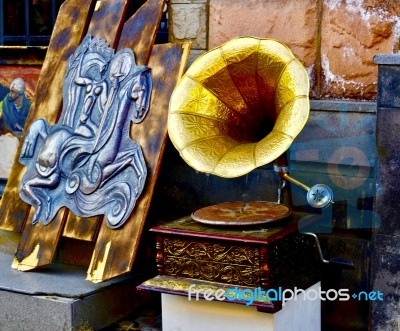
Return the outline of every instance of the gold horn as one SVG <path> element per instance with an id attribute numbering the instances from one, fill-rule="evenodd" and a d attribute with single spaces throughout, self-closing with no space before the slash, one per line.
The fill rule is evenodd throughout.
<path id="1" fill-rule="evenodd" d="M 168 130 L 171 141 L 189 165 L 199 171 L 229 178 L 241 176 L 260 166 L 270 163 L 286 151 L 305 125 L 309 114 L 309 81 L 307 73 L 302 65 L 285 45 L 275 40 L 250 37 L 241 37 L 232 40 L 200 56 L 190 67 L 177 85 L 170 99 L 168 122 Z"/>

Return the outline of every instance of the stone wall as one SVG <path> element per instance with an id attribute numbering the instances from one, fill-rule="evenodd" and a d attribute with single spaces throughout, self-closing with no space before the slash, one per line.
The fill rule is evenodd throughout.
<path id="1" fill-rule="evenodd" d="M 399 187 L 400 179 L 399 169 L 400 165 L 400 145 L 398 135 L 400 127 L 400 54 L 381 54 L 375 57 L 375 61 L 379 69 L 378 81 L 377 116 L 377 166 L 380 171 L 380 180 L 377 184 L 377 195 L 374 208 L 381 218 L 381 225 L 374 233 L 373 240 L 372 265 L 371 269 L 373 290 L 384 292 L 384 301 L 372 301 L 372 330 L 382 331 L 387 330 L 399 330 L 400 324 L 400 308 L 399 304 L 400 298 L 399 290 L 400 276 L 399 268 L 400 250 L 400 227 L 399 223 L 400 215 L 399 207 L 400 201 Z"/>
<path id="2" fill-rule="evenodd" d="M 354 262 L 355 270 L 347 270 L 326 266 L 323 271 L 322 284 L 323 289 L 338 288 L 348 288 L 353 292 L 377 290 L 387 291 L 389 299 L 398 303 L 398 297 L 392 293 L 399 281 L 386 285 L 391 279 L 379 270 L 387 271 L 397 257 L 381 253 L 395 246 L 386 243 L 392 237 L 372 235 L 387 229 L 382 211 L 373 208 L 377 193 L 375 188 L 383 185 L 376 164 L 376 110 L 378 66 L 372 62 L 374 55 L 384 53 L 389 54 L 399 52 L 400 20 L 399 0 L 171 0 L 169 7 L 169 41 L 192 41 L 191 62 L 202 53 L 238 36 L 249 35 L 276 39 L 286 43 L 307 69 L 311 83 L 311 113 L 307 125 L 289 149 L 290 173 L 296 178 L 308 184 L 324 183 L 334 190 L 335 205 L 322 211 L 322 217 L 328 229 L 326 233 L 318 232 L 326 258 L 341 258 Z M 199 207 L 218 202 L 237 199 L 276 199 L 277 178 L 270 165 L 256 169 L 247 175 L 236 179 L 224 179 L 195 172 L 183 163 L 173 148 L 167 148 L 163 168 L 165 172 L 158 183 L 161 194 L 153 200 L 159 205 L 166 204 L 164 210 L 172 211 L 167 206 L 178 206 L 174 211 L 177 217 L 189 213 Z M 347 302 L 325 302 L 322 306 L 323 318 L 322 322 L 325 330 L 367 330 L 397 323 L 398 310 L 389 306 L 385 309 L 394 311 L 392 318 L 387 318 L 388 313 L 377 314 L 383 309 L 384 303 L 375 304 L 371 312 L 369 301 L 351 300 Z M 294 205 L 306 208 L 304 194 L 300 189 L 291 188 Z M 375 267 L 371 270 L 371 256 L 375 258 Z M 385 261 L 378 259 L 383 255 L 387 257 Z M 380 268 L 379 261 L 387 266 Z M 371 279 L 371 271 L 377 274 Z"/>
<path id="3" fill-rule="evenodd" d="M 338 99 L 371 100 L 376 99 L 377 69 L 372 60 L 374 54 L 398 52 L 399 47 L 400 25 L 400 11 L 397 0 L 298 0 L 294 1 L 262 0 L 170 0 L 169 12 L 170 41 L 179 41 L 188 40 L 192 41 L 192 60 L 206 50 L 216 47 L 229 40 L 238 36 L 247 35 L 277 39 L 287 44 L 308 70 L 312 84 L 311 97 L 318 99 Z"/>

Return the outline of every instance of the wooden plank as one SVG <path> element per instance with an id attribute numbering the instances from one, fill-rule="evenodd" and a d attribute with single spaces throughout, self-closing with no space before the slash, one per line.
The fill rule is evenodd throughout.
<path id="1" fill-rule="evenodd" d="M 69 211 L 66 223 L 63 230 L 62 236 L 64 237 L 82 240 L 87 241 L 94 241 L 96 239 L 102 218 L 102 216 L 84 217 L 78 216 Z"/>
<path id="2" fill-rule="evenodd" d="M 52 261 L 56 250 L 53 248 L 58 246 L 57 245 L 66 217 L 67 212 L 64 208 L 59 210 L 54 220 L 49 224 L 45 226 L 40 223 L 32 225 L 32 222 L 27 222 L 26 227 L 23 232 L 12 264 L 12 268 L 22 271 L 27 271 L 39 267 L 47 265 Z M 33 214 L 33 207 L 31 210 L 31 214 Z"/>
<path id="3" fill-rule="evenodd" d="M 21 270 L 30 270 L 42 266 L 50 264 L 57 248 L 58 241 L 62 232 L 68 212 L 66 209 L 58 211 L 58 218 L 52 221 L 49 225 L 43 226 L 39 223 L 32 225 L 29 217 L 20 242 L 18 248 L 12 267 Z M 96 5 L 95 12 L 87 30 L 90 31 L 93 36 L 107 40 L 110 44 L 114 44 L 115 33 L 119 32 L 124 22 L 124 18 L 122 14 L 126 12 L 124 8 L 127 4 L 126 0 L 110 0 L 106 1 L 101 1 L 101 5 Z M 107 12 L 117 9 L 121 11 L 118 15 L 107 15 Z M 56 81 L 62 90 L 64 74 L 61 79 Z M 62 39 L 57 35 L 53 35 L 52 39 Z M 103 23 L 96 29 L 99 23 L 100 19 Z M 80 34 L 82 36 L 87 33 L 81 31 Z M 53 121 L 48 121 L 52 123 L 56 121 L 52 116 Z M 52 112 L 58 115 L 58 110 Z M 59 92 L 61 97 L 63 92 Z"/>
<path id="4" fill-rule="evenodd" d="M 26 121 L 26 128 L 37 118 L 40 117 L 47 119 L 49 123 L 54 123 L 58 115 L 62 99 L 62 83 L 66 70 L 66 66 L 68 58 L 79 44 L 86 30 L 87 22 L 90 16 L 93 0 L 67 0 L 61 5 L 55 25 L 46 56 L 37 85 L 35 97 L 32 101 L 31 110 Z M 25 224 L 30 206 L 21 200 L 19 196 L 19 184 L 24 172 L 23 167 L 18 160 L 22 144 L 20 144 L 14 162 L 0 205 L 0 228 L 6 230 L 20 232 Z M 23 133 L 21 141 L 26 137 Z"/>
<path id="5" fill-rule="evenodd" d="M 117 49 L 129 48 L 133 50 L 138 65 L 146 64 L 150 56 L 162 16 L 162 11 L 165 4 L 165 0 L 149 0 L 134 13 L 126 22 L 123 27 Z M 94 241 L 97 235 L 100 224 L 103 218 L 102 216 L 86 218 L 77 216 L 70 212 L 63 232 L 63 236 L 87 241 Z"/>
<path id="6" fill-rule="evenodd" d="M 153 87 L 152 100 L 149 112 L 143 122 L 132 126 L 131 133 L 132 139 L 141 145 L 146 161 L 148 172 L 146 186 L 131 216 L 123 227 L 115 230 L 109 229 L 105 223 L 102 224 L 88 271 L 87 280 L 94 282 L 101 282 L 129 272 L 132 267 L 137 251 L 141 235 L 160 167 L 162 154 L 167 139 L 167 121 L 168 105 L 171 94 L 178 80 L 181 76 L 186 66 L 189 50 L 189 44 L 165 44 L 155 45 L 150 60 L 149 65 L 153 73 Z"/>
<path id="7" fill-rule="evenodd" d="M 125 48 L 131 48 L 135 55 L 136 65 L 144 65 L 148 63 L 161 20 L 166 0 L 149 0 L 125 23 L 118 46 L 118 50 Z"/>
<path id="8" fill-rule="evenodd" d="M 93 14 L 87 33 L 94 37 L 106 40 L 113 49 L 118 44 L 119 38 L 120 33 L 124 23 L 128 4 L 128 0 L 99 0 L 96 4 Z"/>

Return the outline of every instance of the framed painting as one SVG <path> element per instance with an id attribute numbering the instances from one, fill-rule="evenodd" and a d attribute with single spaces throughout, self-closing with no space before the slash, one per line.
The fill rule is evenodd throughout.
<path id="1" fill-rule="evenodd" d="M 46 51 L 46 47 L 18 47 L 2 46 L 0 49 L 0 195 L 2 195 L 8 177 L 16 158 L 16 154 L 20 139 L 24 131 L 25 121 L 28 115 L 43 61 Z"/>

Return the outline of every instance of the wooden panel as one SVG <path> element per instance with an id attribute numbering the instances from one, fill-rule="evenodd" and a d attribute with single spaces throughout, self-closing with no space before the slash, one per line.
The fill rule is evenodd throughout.
<path id="1" fill-rule="evenodd" d="M 120 229 L 112 230 L 102 223 L 88 272 L 88 279 L 94 282 L 104 281 L 130 271 L 134 261 L 159 170 L 163 151 L 167 136 L 166 126 L 169 98 L 178 80 L 186 67 L 189 50 L 189 44 L 159 45 L 152 49 L 165 0 L 151 0 L 125 23 L 118 49 L 131 47 L 137 55 L 137 64 L 144 64 L 150 58 L 149 65 L 153 73 L 153 90 L 150 111 L 144 121 L 137 125 L 132 125 L 131 136 L 142 147 L 148 169 L 147 183 L 143 193 L 137 202 L 136 208 L 125 225 Z M 88 6 L 82 6 L 82 2 L 77 0 L 67 0 L 60 13 L 38 84 L 38 92 L 34 101 L 34 109 L 26 120 L 29 124 L 39 117 L 45 117 L 51 124 L 55 122 L 58 116 L 62 99 L 62 85 L 68 57 L 72 54 L 87 31 L 95 37 L 106 39 L 112 47 L 117 43 L 118 35 L 122 28 L 123 18 L 126 8 L 126 0 L 97 1 L 96 5 L 88 0 Z M 54 220 L 47 227 L 40 224 L 32 225 L 30 221 L 33 208 L 29 213 L 29 207 L 20 200 L 18 194 L 19 172 L 10 182 L 4 197 L 0 226 L 9 230 L 19 231 L 25 226 L 13 264 L 14 269 L 29 270 L 51 263 L 55 253 L 61 233 L 69 213 L 64 209 L 60 210 Z M 99 220 L 71 218 L 66 227 L 67 235 L 73 238 L 84 238 L 91 240 L 95 239 Z M 85 10 L 84 16 L 81 9 L 91 7 L 95 9 L 89 26 L 90 10 Z M 78 14 L 79 19 L 74 20 L 74 24 L 70 26 L 71 18 Z M 16 164 L 22 174 L 21 166 Z"/>
<path id="2" fill-rule="evenodd" d="M 111 0 L 103 1 L 98 0 L 96 4 L 90 24 L 87 33 L 94 37 L 106 40 L 113 49 L 117 45 L 119 38 L 119 34 L 123 25 L 126 12 L 127 8 L 127 0 Z"/>
<path id="3" fill-rule="evenodd" d="M 152 47 L 154 43 L 162 16 L 163 10 L 166 0 L 150 0 L 145 4 L 125 23 L 117 49 L 130 48 L 134 51 L 137 66 L 138 65 L 144 65 L 148 63 L 150 56 Z"/>
<path id="4" fill-rule="evenodd" d="M 25 226 L 14 262 L 12 267 L 21 270 L 29 270 L 37 267 L 46 265 L 51 263 L 56 250 L 59 238 L 62 232 L 68 211 L 66 210 L 60 210 L 56 219 L 46 226 L 40 224 L 32 225 L 29 217 Z M 120 30 L 119 26 L 123 25 L 124 19 L 121 15 L 107 15 L 107 11 L 112 10 L 112 8 L 121 8 L 122 5 L 126 6 L 126 0 L 108 0 L 112 6 L 106 4 L 99 6 L 96 10 L 95 18 L 91 21 L 88 30 L 90 30 L 95 37 L 105 39 L 112 43 L 115 33 Z M 55 115 L 59 113 L 53 107 L 50 124 L 55 122 Z M 62 89 L 64 75 L 55 82 Z M 52 40 L 62 40 L 58 34 L 53 34 Z M 99 25 L 99 29 L 95 29 L 100 19 L 106 21 Z M 85 33 L 81 31 L 80 34 L 82 37 Z M 32 253 L 36 257 L 32 259 Z M 59 92 L 61 98 L 63 93 Z M 64 29 L 60 34 L 64 33 Z M 53 49 L 50 46 L 49 50 Z M 108 20 L 115 20 L 112 22 Z"/>
<path id="5" fill-rule="evenodd" d="M 101 282 L 115 277 L 130 271 L 132 267 L 147 214 L 161 162 L 162 153 L 165 146 L 167 134 L 167 121 L 168 105 L 171 94 L 186 65 L 189 51 L 188 44 L 181 45 L 177 44 L 155 45 L 150 59 L 149 66 L 153 72 L 153 89 L 151 106 L 148 115 L 142 123 L 132 126 L 131 133 L 132 139 L 139 143 L 142 147 L 146 161 L 148 172 L 147 183 L 141 197 L 139 198 L 132 214 L 124 226 L 116 230 L 111 230 L 103 223 L 101 227 L 89 269 L 87 279 L 93 282 Z"/>
<path id="6" fill-rule="evenodd" d="M 138 65 L 147 63 L 151 53 L 162 15 L 162 10 L 166 0 L 150 0 L 139 8 L 135 14 L 127 20 L 123 27 L 117 49 L 129 48 L 133 50 Z M 77 216 L 70 212 L 64 229 L 63 236 L 66 237 L 89 241 L 94 241 L 98 232 L 99 224 L 102 220 L 104 216 L 86 218 Z"/>
<path id="7" fill-rule="evenodd" d="M 46 56 L 37 85 L 36 93 L 31 106 L 31 110 L 26 121 L 26 128 L 38 117 L 46 118 L 49 123 L 54 123 L 58 115 L 62 99 L 62 83 L 66 70 L 66 64 L 68 59 L 80 42 L 83 36 L 92 7 L 92 0 L 68 0 L 63 3 L 60 9 Z M 19 198 L 19 184 L 23 174 L 23 166 L 19 164 L 18 159 L 22 145 L 20 144 L 17 153 L 0 205 L 0 228 L 12 231 L 21 231 L 24 225 L 25 220 L 30 207 Z M 23 134 L 21 141 L 25 138 Z"/>
<path id="8" fill-rule="evenodd" d="M 64 208 L 59 210 L 54 220 L 50 224 L 45 226 L 39 223 L 32 225 L 32 222 L 27 222 L 26 226 L 23 232 L 12 264 L 12 268 L 22 271 L 26 271 L 49 264 L 53 259 L 57 245 L 66 216 L 66 211 Z M 33 214 L 33 209 L 31 209 L 31 214 Z"/>
<path id="9" fill-rule="evenodd" d="M 87 241 L 95 241 L 101 221 L 103 217 L 102 216 L 84 217 L 78 216 L 71 212 L 69 212 L 65 226 L 62 235 L 64 237 L 77 239 Z"/>

